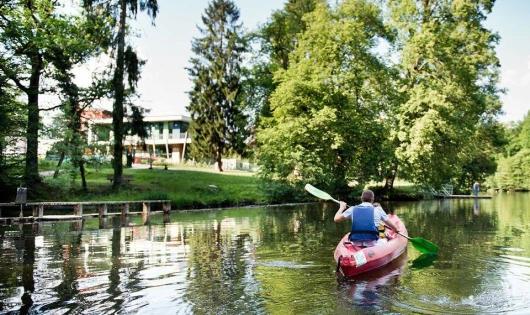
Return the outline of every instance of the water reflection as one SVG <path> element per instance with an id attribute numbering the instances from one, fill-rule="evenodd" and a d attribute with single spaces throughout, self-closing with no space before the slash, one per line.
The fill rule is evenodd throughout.
<path id="1" fill-rule="evenodd" d="M 69 222 L 51 222 L 0 227 L 0 313 L 165 313 L 169 309 L 180 314 L 282 314 L 286 312 L 304 314 L 389 314 L 440 314 L 525 313 L 530 307 L 525 295 L 530 288 L 530 194 L 500 194 L 489 200 L 437 200 L 415 203 L 390 203 L 382 206 L 396 213 L 404 222 L 411 237 L 422 237 L 438 245 L 440 249 L 438 256 L 422 257 L 410 244 L 406 254 L 385 267 L 338 285 L 334 277 L 335 265 L 332 254 L 337 242 L 349 228 L 347 223 L 336 224 L 332 220 L 338 206 L 334 204 L 322 204 L 149 215 L 148 223 L 143 216 L 98 218 Z"/>
<path id="2" fill-rule="evenodd" d="M 474 214 L 476 215 L 480 215 L 480 209 L 479 200 L 480 199 L 476 198 L 474 200 Z"/>
<path id="3" fill-rule="evenodd" d="M 404 253 L 387 265 L 377 269 L 356 276 L 345 281 L 339 282 L 338 290 L 343 297 L 344 301 L 351 305 L 355 305 L 357 311 L 361 311 L 365 314 L 384 310 L 391 299 L 392 299 L 393 291 L 399 287 L 399 282 L 400 276 L 403 272 L 408 258 L 406 251 Z"/>

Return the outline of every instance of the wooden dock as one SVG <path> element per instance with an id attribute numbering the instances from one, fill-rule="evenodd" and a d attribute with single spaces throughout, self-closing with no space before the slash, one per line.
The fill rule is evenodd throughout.
<path id="1" fill-rule="evenodd" d="M 471 195 L 435 195 L 436 198 L 449 199 L 490 199 L 493 197 L 489 195 L 481 195 L 477 196 Z"/>
<path id="2" fill-rule="evenodd" d="M 11 203 L 0 203 L 0 224 L 21 223 L 39 221 L 80 220 L 86 217 L 99 217 L 100 219 L 112 216 L 119 216 L 126 217 L 130 215 L 143 215 L 145 224 L 149 223 L 149 217 L 152 211 L 152 205 L 161 205 L 163 214 L 168 214 L 171 210 L 171 200 L 141 200 L 139 201 L 109 201 L 87 202 L 38 202 L 21 204 Z M 20 209 L 21 213 L 23 209 L 28 207 L 32 209 L 32 216 L 2 217 L 2 208 Z M 55 215 L 45 215 L 46 210 L 58 209 L 59 207 L 68 209 L 71 213 Z M 88 207 L 97 208 L 97 213 L 84 214 L 83 209 Z M 133 207 L 141 207 L 142 211 L 131 212 L 130 209 Z M 120 212 L 109 212 L 109 208 L 118 208 Z"/>

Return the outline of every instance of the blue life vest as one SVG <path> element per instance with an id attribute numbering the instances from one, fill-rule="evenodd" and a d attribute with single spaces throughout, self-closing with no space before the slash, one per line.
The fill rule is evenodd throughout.
<path id="1" fill-rule="evenodd" d="M 379 232 L 378 228 L 374 223 L 374 206 L 355 206 L 352 213 L 352 223 L 350 235 L 350 241 L 358 241 L 377 240 L 379 237 Z"/>

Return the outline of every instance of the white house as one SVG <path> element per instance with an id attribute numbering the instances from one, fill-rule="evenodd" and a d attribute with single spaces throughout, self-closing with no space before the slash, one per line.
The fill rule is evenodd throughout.
<path id="1" fill-rule="evenodd" d="M 192 142 L 188 132 L 190 117 L 179 115 L 169 115 L 167 116 L 152 116 L 144 117 L 148 138 L 142 139 L 137 136 L 127 136 L 124 141 L 124 145 L 125 149 L 134 152 L 135 159 L 135 163 L 139 163 L 149 158 L 150 152 L 155 159 L 164 158 L 168 164 L 179 164 L 183 159 L 186 152 L 186 146 Z M 112 118 L 96 118 L 89 121 L 88 142 L 100 145 L 107 145 L 107 152 L 111 147 L 110 145 L 113 138 L 112 125 Z"/>

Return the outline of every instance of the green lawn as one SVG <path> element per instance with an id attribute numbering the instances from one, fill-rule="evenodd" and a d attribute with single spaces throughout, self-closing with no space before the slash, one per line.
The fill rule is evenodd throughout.
<path id="1" fill-rule="evenodd" d="M 113 191 L 111 182 L 107 180 L 107 174 L 113 174 L 113 169 L 107 166 L 97 170 L 88 166 L 86 173 L 88 193 L 81 192 L 81 183 L 79 175 L 73 182 L 67 171 L 57 181 L 49 178 L 44 181 L 57 190 L 41 193 L 39 201 L 46 199 L 59 199 L 63 201 L 103 201 L 168 199 L 172 200 L 172 207 L 176 209 L 235 206 L 249 204 L 266 204 L 266 199 L 259 189 L 258 179 L 250 172 L 229 170 L 221 173 L 216 171 L 212 168 L 207 168 L 188 166 L 169 166 L 169 170 L 164 170 L 164 166 L 153 166 L 153 169 L 149 169 L 145 166 L 133 166 L 133 168 L 124 168 L 124 174 L 133 175 L 134 179 L 130 184 L 126 185 L 118 191 Z"/>
<path id="2" fill-rule="evenodd" d="M 136 164 L 131 168 L 124 167 L 124 174 L 133 176 L 134 180 L 117 191 L 113 189 L 112 184 L 107 179 L 107 174 L 113 174 L 113 169 L 107 164 L 97 169 L 90 165 L 86 167 L 87 192 L 82 191 L 80 176 L 72 180 L 72 166 L 67 162 L 63 167 L 62 174 L 58 179 L 46 178 L 45 183 L 40 191 L 28 191 L 28 197 L 29 201 L 114 201 L 137 200 L 171 200 L 173 209 L 188 209 L 225 207 L 299 201 L 310 201 L 316 199 L 304 191 L 287 191 L 285 187 L 275 187 L 279 192 L 272 193 L 259 184 L 259 179 L 252 172 L 229 170 L 222 172 L 215 171 L 213 167 L 183 165 L 169 166 L 168 170 L 164 170 L 164 165 L 155 165 L 150 170 L 148 165 Z M 421 198 L 417 191 L 417 187 L 406 182 L 396 181 L 393 193 L 383 196 L 379 193 L 383 183 L 371 183 L 370 188 L 374 190 L 379 200 L 412 200 Z M 43 166 L 40 170 L 51 169 Z"/>

